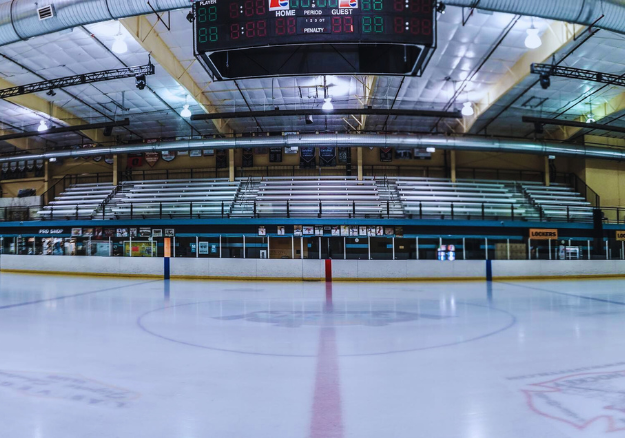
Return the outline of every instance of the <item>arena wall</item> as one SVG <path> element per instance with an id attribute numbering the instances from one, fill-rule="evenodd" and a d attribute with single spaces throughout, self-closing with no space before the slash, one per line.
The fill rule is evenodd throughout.
<path id="1" fill-rule="evenodd" d="M 325 279 L 325 260 L 206 259 L 174 258 L 171 262 L 171 278 L 184 278 L 242 280 L 268 280 L 319 281 Z M 466 261 L 442 262 L 433 260 L 385 261 L 332 260 L 332 276 L 335 281 L 356 281 L 486 280 L 486 261 Z M 6 272 L 26 272 L 46 274 L 79 275 L 134 276 L 163 278 L 163 258 L 30 256 L 2 255 L 0 259 L 1 271 Z M 492 261 L 493 279 L 499 279 L 611 277 L 625 276 L 625 261 L 538 261 Z"/>

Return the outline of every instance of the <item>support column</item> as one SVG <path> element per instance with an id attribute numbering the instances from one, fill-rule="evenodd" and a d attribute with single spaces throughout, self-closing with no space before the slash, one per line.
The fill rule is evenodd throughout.
<path id="1" fill-rule="evenodd" d="M 119 182 L 119 156 L 114 154 L 113 159 L 113 186 L 117 186 Z"/>
<path id="2" fill-rule="evenodd" d="M 50 187 L 50 181 L 49 164 L 48 160 L 44 160 L 44 193 L 45 193 L 49 192 L 48 191 Z M 50 200 L 51 202 L 51 199 L 44 199 L 43 202 L 47 205 Z M 50 195 L 46 194 L 44 198 L 48 198 L 49 196 Z"/>
<path id="3" fill-rule="evenodd" d="M 358 176 L 358 180 L 361 181 L 363 180 L 363 148 L 358 146 L 357 151 L 357 160 Z"/>
<path id="4" fill-rule="evenodd" d="M 235 180 L 235 161 L 234 163 L 235 157 L 234 149 L 229 149 L 229 181 L 234 182 Z"/>
<path id="5" fill-rule="evenodd" d="M 549 187 L 550 185 L 550 176 L 549 157 L 545 155 L 544 160 L 544 174 L 545 180 L 544 182 L 545 186 Z"/>
<path id="6" fill-rule="evenodd" d="M 450 151 L 451 165 L 451 179 L 452 183 L 456 183 L 456 153 L 455 149 Z"/>

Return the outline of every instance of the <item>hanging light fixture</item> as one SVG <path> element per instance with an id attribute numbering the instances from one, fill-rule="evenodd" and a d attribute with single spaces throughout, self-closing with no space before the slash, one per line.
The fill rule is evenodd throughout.
<path id="1" fill-rule="evenodd" d="M 525 40 L 525 46 L 529 49 L 534 49 L 539 48 L 542 44 L 542 40 L 538 34 L 539 30 L 534 27 L 533 19 L 532 17 L 532 22 L 531 26 L 527 31 L 527 36 Z"/>
<path id="2" fill-rule="evenodd" d="M 472 102 L 468 101 L 464 103 L 461 112 L 463 116 L 469 117 L 474 115 L 475 111 L 474 111 Z"/>
<path id="3" fill-rule="evenodd" d="M 43 132 L 48 130 L 49 128 L 45 120 L 41 120 L 40 123 L 40 125 L 38 127 L 38 132 Z"/>
<path id="4" fill-rule="evenodd" d="M 123 36 L 124 35 L 118 35 L 115 37 L 115 41 L 112 46 L 112 51 L 117 54 L 123 54 L 127 52 L 128 48 Z"/>
<path id="5" fill-rule="evenodd" d="M 325 111 L 331 111 L 334 109 L 333 105 L 331 101 L 331 97 L 329 97 L 324 99 L 324 103 L 322 106 L 322 110 Z"/>
<path id="6" fill-rule="evenodd" d="M 115 36 L 115 40 L 112 46 L 112 51 L 117 54 L 123 54 L 127 52 L 128 48 L 121 31 L 121 24 L 120 22 L 117 35 Z"/>
<path id="7" fill-rule="evenodd" d="M 595 117 L 594 119 L 594 115 L 591 111 L 586 117 L 586 123 L 595 123 L 596 121 Z"/>
<path id="8" fill-rule="evenodd" d="M 189 118 L 193 115 L 192 114 L 189 108 L 189 104 L 185 104 L 180 114 L 183 118 Z"/>

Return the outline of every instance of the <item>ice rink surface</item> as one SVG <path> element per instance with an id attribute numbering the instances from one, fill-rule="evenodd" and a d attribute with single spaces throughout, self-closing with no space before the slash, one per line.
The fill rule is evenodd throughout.
<path id="1" fill-rule="evenodd" d="M 415 438 L 545 438 L 625 436 L 625 280 L 467 283 L 300 283 L 176 281 L 169 282 L 127 279 L 95 279 L 1 274 L 0 279 L 0 437 L 15 438 L 173 438 Z"/>

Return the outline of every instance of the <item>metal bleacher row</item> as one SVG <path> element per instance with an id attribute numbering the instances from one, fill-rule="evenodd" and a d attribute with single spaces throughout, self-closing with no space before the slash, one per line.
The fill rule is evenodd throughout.
<path id="1" fill-rule="evenodd" d="M 220 217 L 338 217 L 376 218 L 389 217 L 416 218 L 459 219 L 569 220 L 586 221 L 592 219 L 592 206 L 578 193 L 566 185 L 554 184 L 548 187 L 538 183 L 506 181 L 460 180 L 453 183 L 450 179 L 409 177 L 387 178 L 366 178 L 359 182 L 356 177 L 281 177 L 240 179 L 234 182 L 222 179 L 126 181 L 117 186 L 109 184 L 76 184 L 64 191 L 38 213 L 42 219 L 69 217 L 117 219 L 122 218 L 166 218 L 185 217 L 189 218 Z"/>

